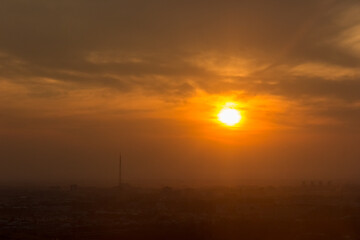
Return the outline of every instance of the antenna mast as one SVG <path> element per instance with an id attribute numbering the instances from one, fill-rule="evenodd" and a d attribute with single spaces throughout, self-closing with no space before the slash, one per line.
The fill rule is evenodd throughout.
<path id="1" fill-rule="evenodd" d="M 118 187 L 121 188 L 122 186 L 122 158 L 121 153 L 120 151 L 119 162 L 119 170 L 118 175 L 119 173 L 118 178 Z"/>

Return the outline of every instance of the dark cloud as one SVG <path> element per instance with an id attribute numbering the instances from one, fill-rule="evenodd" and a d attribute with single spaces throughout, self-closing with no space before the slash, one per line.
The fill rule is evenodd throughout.
<path id="1" fill-rule="evenodd" d="M 324 0 L 310 1 L 237 1 L 233 0 L 223 1 L 137 1 L 31 1 L 1 1 L 0 14 L 0 30 L 2 34 L 0 41 L 0 76 L 5 80 L 15 82 L 28 88 L 33 96 L 48 97 L 64 94 L 71 89 L 76 89 L 104 87 L 122 92 L 129 92 L 140 89 L 154 95 L 186 97 L 198 88 L 213 93 L 233 90 L 246 91 L 250 94 L 274 94 L 294 100 L 304 97 L 333 97 L 350 101 L 359 101 L 359 76 L 341 77 L 332 82 L 322 76 L 295 76 L 290 72 L 294 67 L 309 63 L 325 64 L 336 67 L 356 70 L 359 66 L 359 58 L 342 47 L 339 41 L 344 31 L 358 23 L 358 19 L 345 19 L 347 11 L 360 6 L 354 1 L 328 1 Z M 252 60 L 254 65 L 266 65 L 265 69 L 255 70 L 242 77 L 225 75 L 213 67 L 229 67 L 225 64 L 231 56 L 245 61 Z M 198 56 L 211 51 L 215 60 L 212 65 L 200 64 L 207 61 L 206 57 L 194 62 Z M 53 79 L 66 84 L 55 87 L 38 79 Z M 232 84 L 228 83 L 227 79 L 232 79 Z M 238 65 L 230 66 L 236 70 Z"/>
<path id="2" fill-rule="evenodd" d="M 57 79 L 61 81 L 72 81 L 93 86 L 95 83 L 128 91 L 134 89 L 130 85 L 139 85 L 138 81 L 129 81 L 129 76 L 141 77 L 140 85 L 152 81 L 154 75 L 163 76 L 170 82 L 175 81 L 180 83 L 174 84 L 163 81 L 164 87 L 158 91 L 174 86 L 179 93 L 177 86 L 184 86 L 189 78 L 199 81 L 206 78 L 221 82 L 221 76 L 217 76 L 208 69 L 203 69 L 188 62 L 192 56 L 205 51 L 215 51 L 244 58 L 251 58 L 267 62 L 273 67 L 283 63 L 298 64 L 311 61 L 326 62 L 343 66 L 358 67 L 357 58 L 334 46 L 328 41 L 339 35 L 341 30 L 336 23 L 339 14 L 355 3 L 351 1 L 277 1 L 273 2 L 263 1 L 230 1 L 214 1 L 89 1 L 31 1 L 2 1 L 0 11 L 0 28 L 2 35 L 0 42 L 0 51 L 24 63 L 9 67 L 8 59 L 2 60 L 3 76 L 8 77 L 12 75 L 18 78 L 45 77 Z M 110 59 L 104 62 L 88 62 L 91 53 L 108 54 Z M 138 58 L 138 62 L 131 61 L 133 57 Z"/>

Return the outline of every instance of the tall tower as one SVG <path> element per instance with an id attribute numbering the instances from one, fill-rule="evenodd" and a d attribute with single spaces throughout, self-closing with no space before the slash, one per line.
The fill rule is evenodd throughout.
<path id="1" fill-rule="evenodd" d="M 118 180 L 118 187 L 121 188 L 122 186 L 122 157 L 120 152 L 119 161 L 119 165 Z"/>

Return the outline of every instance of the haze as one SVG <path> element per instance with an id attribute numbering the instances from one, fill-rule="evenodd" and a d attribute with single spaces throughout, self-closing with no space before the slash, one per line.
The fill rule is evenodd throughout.
<path id="1" fill-rule="evenodd" d="M 190 185 L 200 182 L 219 184 L 238 184 L 246 179 L 272 181 L 308 179 L 343 180 L 357 180 L 360 169 L 360 5 L 358 1 L 336 0 L 222 1 L 200 0 L 195 1 L 129 0 L 30 1 L 2 0 L 0 7 L 0 184 L 19 183 L 67 183 L 116 185 L 118 156 L 121 151 L 123 156 L 123 175 L 126 182 L 156 181 L 164 185 L 177 181 Z M 235 128 L 228 128 L 215 120 L 219 110 L 227 102 L 237 102 L 243 121 Z"/>

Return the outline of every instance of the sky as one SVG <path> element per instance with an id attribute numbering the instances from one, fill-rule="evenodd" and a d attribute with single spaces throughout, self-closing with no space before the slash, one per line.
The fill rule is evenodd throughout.
<path id="1" fill-rule="evenodd" d="M 150 0 L 59 0 L 1 0 L 0 8 L 0 184 L 23 183 L 68 183 L 116 185 L 119 152 L 123 155 L 123 179 L 129 183 L 155 181 L 164 185 L 176 180 L 190 185 L 199 182 L 241 184 L 245 179 L 286 180 L 302 179 L 321 180 L 338 179 L 357 180 L 360 165 L 360 2 L 353 0 L 246 0 L 242 1 L 234 0 Z M 242 116 L 242 121 L 234 127 L 228 127 L 217 120 L 217 114 L 227 103 L 234 103 Z"/>

